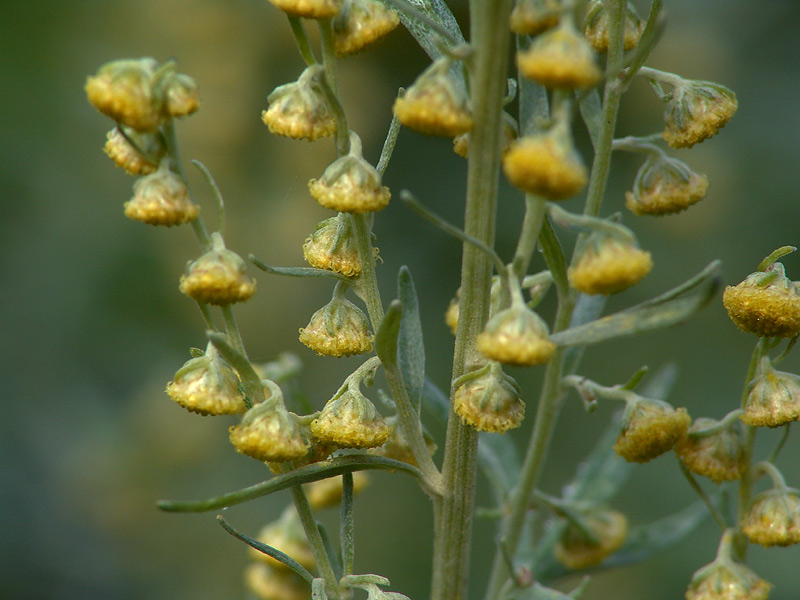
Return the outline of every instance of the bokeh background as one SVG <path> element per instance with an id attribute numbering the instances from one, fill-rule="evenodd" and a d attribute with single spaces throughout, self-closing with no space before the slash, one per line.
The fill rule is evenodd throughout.
<path id="1" fill-rule="evenodd" d="M 3 325 L 0 366 L 0 598 L 192 600 L 243 598 L 244 547 L 222 532 L 211 515 L 166 515 L 155 510 L 157 498 L 200 499 L 254 483 L 268 476 L 262 465 L 236 454 L 227 441 L 228 420 L 197 417 L 173 404 L 162 390 L 193 346 L 204 346 L 203 324 L 194 305 L 177 291 L 177 278 L 198 249 L 189 228 L 156 229 L 126 220 L 121 211 L 133 182 L 100 151 L 111 123 L 85 103 L 84 79 L 107 60 L 145 56 L 177 60 L 180 70 L 195 77 L 202 89 L 203 110 L 178 126 L 184 157 L 201 159 L 216 177 L 228 204 L 228 246 L 276 265 L 302 265 L 301 242 L 327 214 L 308 197 L 305 181 L 320 174 L 334 154 L 330 140 L 313 144 L 272 137 L 258 119 L 271 89 L 296 77 L 303 67 L 282 14 L 262 0 L 7 1 L 0 6 L 0 203 L 0 302 Z M 740 111 L 718 137 L 677 155 L 711 180 L 709 197 L 686 213 L 662 219 L 624 217 L 655 257 L 655 271 L 640 286 L 609 303 L 614 309 L 643 300 L 688 278 L 714 258 L 722 258 L 726 283 L 741 281 L 775 246 L 800 243 L 797 182 L 800 80 L 800 2 L 667 0 L 667 31 L 648 65 L 722 83 L 738 93 Z M 732 327 L 717 297 L 698 317 L 675 329 L 589 349 L 581 372 L 607 385 L 626 380 L 640 365 L 677 364 L 681 372 L 671 400 L 696 415 L 719 417 L 736 406 L 753 340 Z M 417 599 L 426 598 L 431 540 L 430 504 L 409 478 L 379 473 L 357 501 L 357 570 L 389 576 L 395 589 Z M 460 246 L 395 203 L 377 216 L 375 230 L 383 259 L 380 272 L 385 300 L 391 299 L 397 268 L 409 265 L 420 294 L 430 377 L 446 389 L 453 340 L 441 317 L 458 282 Z M 358 361 L 321 359 L 297 342 L 297 329 L 329 298 L 330 285 L 322 281 L 281 279 L 258 274 L 259 294 L 237 312 L 251 356 L 265 361 L 288 349 L 304 360 L 303 388 L 319 407 Z M 371 161 L 377 160 L 396 88 L 410 83 L 428 62 L 406 31 L 398 30 L 373 51 L 340 63 L 343 103 Z M 709 520 L 683 543 L 641 564 L 598 575 L 588 589 L 586 600 L 680 598 L 693 571 L 713 558 L 719 532 Z M 466 163 L 451 153 L 449 140 L 429 139 L 403 129 L 385 181 L 396 192 L 405 187 L 451 221 L 459 223 Z M 668 514 L 695 500 L 671 455 L 637 468 L 613 504 L 637 524 Z M 542 487 L 557 494 L 614 411 L 609 405 L 588 416 L 573 397 L 562 416 Z M 773 599 L 792 600 L 800 595 L 799 549 L 751 549 L 752 568 L 775 585 Z M 619 134 L 647 134 L 660 130 L 661 106 L 645 83 L 637 82 L 623 102 Z M 250 534 L 278 515 L 289 495 L 281 494 L 226 511 L 232 524 Z M 498 250 L 510 257 L 522 212 L 521 195 L 505 185 L 500 204 Z M 473 597 L 479 597 L 493 550 L 492 527 L 479 521 L 473 548 Z M 612 175 L 604 213 L 620 210 L 639 160 L 620 156 Z M 799 485 L 798 440 L 791 436 L 779 462 L 790 484 Z M 216 223 L 210 192 L 194 171 L 192 182 L 209 224 Z M 514 370 L 533 409 L 538 372 Z M 778 434 L 759 435 L 759 453 L 766 454 Z M 784 259 L 790 276 L 800 273 L 800 259 L 793 255 Z M 464 1 L 453 4 L 462 26 L 467 23 Z M 782 364 L 785 370 L 800 370 L 797 353 Z M 478 504 L 489 501 L 482 478 Z M 548 299 L 541 310 L 550 319 L 554 305 Z M 336 532 L 336 514 L 321 515 Z M 523 441 L 531 422 L 513 435 Z M 443 429 L 430 424 L 441 445 Z"/>

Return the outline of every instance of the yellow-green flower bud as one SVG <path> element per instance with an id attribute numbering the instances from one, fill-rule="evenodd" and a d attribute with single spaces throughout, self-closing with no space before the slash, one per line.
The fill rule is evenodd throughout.
<path id="1" fill-rule="evenodd" d="M 401 124 L 423 134 L 446 137 L 453 137 L 471 130 L 473 125 L 473 120 L 468 108 L 467 98 L 464 90 L 460 89 L 449 74 L 451 62 L 448 58 L 440 58 L 427 68 L 407 90 L 404 96 L 397 98 L 393 106 L 393 112 Z"/>
<path id="2" fill-rule="evenodd" d="M 313 482 L 305 486 L 304 488 L 309 504 L 312 509 L 321 509 L 336 506 L 341 502 L 343 485 L 341 476 L 337 476 L 324 479 Z M 369 475 L 364 471 L 356 471 L 352 473 L 353 479 L 353 493 L 356 494 L 362 491 L 369 485 Z"/>
<path id="3" fill-rule="evenodd" d="M 525 404 L 520 395 L 520 391 L 514 379 L 504 373 L 498 363 L 493 362 L 484 367 L 463 376 L 453 384 L 456 388 L 453 398 L 454 409 L 464 422 L 481 431 L 500 433 L 519 427 L 524 419 Z"/>
<path id="4" fill-rule="evenodd" d="M 349 217 L 343 213 L 318 223 L 314 233 L 307 238 L 303 246 L 304 259 L 313 267 L 337 272 L 347 277 L 357 277 L 361 272 L 362 267 Z M 373 249 L 377 257 L 377 248 Z"/>
<path id="5" fill-rule="evenodd" d="M 766 547 L 771 546 L 785 546 L 800 543 L 800 498 L 797 491 L 783 487 L 777 487 L 758 494 L 753 498 L 748 512 L 741 523 L 742 530 L 751 542 L 760 544 Z"/>
<path id="6" fill-rule="evenodd" d="M 290 15 L 312 19 L 321 19 L 333 17 L 337 15 L 341 8 L 341 0 L 269 0 L 271 4 Z"/>
<path id="7" fill-rule="evenodd" d="M 739 417 L 746 425 L 761 427 L 777 427 L 800 419 L 800 377 L 790 373 L 775 370 L 769 358 L 765 356 L 761 360 L 753 378 L 748 385 L 747 394 L 744 405 L 744 413 Z"/>
<path id="8" fill-rule="evenodd" d="M 709 418 L 698 418 L 692 424 L 685 437 L 676 443 L 674 450 L 681 462 L 692 472 L 712 479 L 715 483 L 740 479 L 745 466 L 740 437 L 737 430 L 730 427 L 718 428 L 719 422 Z"/>
<path id="9" fill-rule="evenodd" d="M 199 110 L 200 104 L 199 90 L 194 79 L 187 75 L 173 72 L 166 75 L 161 83 L 164 107 L 164 111 L 171 117 L 182 117 L 190 115 Z"/>
<path id="10" fill-rule="evenodd" d="M 731 90 L 719 84 L 706 81 L 684 81 L 676 86 L 666 95 L 667 104 L 664 115 L 666 128 L 662 134 L 663 139 L 672 147 L 677 148 L 690 147 L 716 134 L 732 118 L 738 107 L 736 96 Z"/>
<path id="11" fill-rule="evenodd" d="M 708 186 L 708 180 L 705 175 L 700 175 L 694 172 L 683 162 L 666 155 L 649 155 L 638 171 L 631 192 L 626 192 L 626 207 L 635 214 L 662 215 L 681 212 L 705 197 Z"/>
<path id="12" fill-rule="evenodd" d="M 383 445 L 389 437 L 391 431 L 371 401 L 363 395 L 354 383 L 345 390 L 328 401 L 318 417 L 310 425 L 311 432 L 316 439 L 324 443 L 331 443 L 343 448 L 372 448 Z"/>
<path id="13" fill-rule="evenodd" d="M 510 16 L 510 29 L 517 34 L 524 34 L 535 35 L 559 25 L 560 13 L 565 9 L 559 0 L 517 0 Z"/>
<path id="14" fill-rule="evenodd" d="M 247 589 L 255 595 L 259 600 L 308 600 L 310 592 L 307 582 L 293 571 L 283 571 L 275 569 L 264 563 L 259 562 L 250 564 L 245 570 L 244 578 Z"/>
<path id="15" fill-rule="evenodd" d="M 571 569 L 583 569 L 600 564 L 623 545 L 627 536 L 627 520 L 624 514 L 607 508 L 594 507 L 579 513 L 583 528 L 571 521 L 554 548 L 554 553 L 557 560 L 565 566 Z"/>
<path id="16" fill-rule="evenodd" d="M 587 8 L 587 13 L 584 26 L 584 35 L 598 53 L 604 53 L 608 51 L 609 45 L 609 15 L 603 4 L 602 0 L 591 0 Z M 626 6 L 623 39 L 623 47 L 625 51 L 633 50 L 637 45 L 644 29 L 644 23 L 639 16 L 634 6 L 628 2 Z"/>
<path id="17" fill-rule="evenodd" d="M 209 343 L 204 355 L 189 360 L 176 372 L 172 381 L 167 384 L 166 392 L 173 400 L 191 412 L 207 415 L 237 414 L 246 411 L 244 399 L 239 391 L 239 379 L 235 371 L 219 355 L 214 346 Z"/>
<path id="18" fill-rule="evenodd" d="M 381 177 L 377 170 L 362 157 L 361 141 L 355 133 L 350 133 L 350 150 L 348 155 L 339 158 L 326 168 L 323 175 L 319 180 L 315 179 L 310 180 L 308 186 L 311 194 L 321 206 L 341 212 L 361 213 L 378 211 L 386 207 L 391 197 L 389 189 L 382 185 Z"/>
<path id="19" fill-rule="evenodd" d="M 124 213 L 127 218 L 151 225 L 166 226 L 179 225 L 196 219 L 199 211 L 198 207 L 192 202 L 185 184 L 181 178 L 169 168 L 169 161 L 163 160 L 158 170 L 137 180 L 134 184 L 132 198 L 124 204 Z"/>
<path id="20" fill-rule="evenodd" d="M 695 572 L 689 585 L 685 595 L 686 600 L 764 600 L 768 598 L 771 585 L 759 577 L 743 564 L 734 561 L 731 555 L 731 540 L 734 530 L 727 530 L 723 536 L 716 560 Z"/>
<path id="21" fill-rule="evenodd" d="M 282 552 L 310 571 L 315 570 L 316 562 L 311 547 L 308 541 L 294 506 L 290 505 L 284 511 L 279 519 L 264 526 L 256 537 L 257 540 Z M 281 571 L 291 570 L 288 566 L 266 554 L 250 547 L 249 552 L 251 558 L 264 562 L 274 569 Z"/>
<path id="22" fill-rule="evenodd" d="M 557 27 L 549 30 L 536 37 L 527 49 L 517 53 L 517 63 L 520 73 L 525 77 L 551 88 L 590 88 L 600 83 L 602 74 L 596 63 L 596 55 L 588 41 L 578 32 L 570 21 L 564 19 Z"/>
<path id="23" fill-rule="evenodd" d="M 313 80 L 318 69 L 309 66 L 301 75 L 298 81 L 279 86 L 268 96 L 269 108 L 262 112 L 262 120 L 272 133 L 296 139 L 305 139 L 313 141 L 319 138 L 333 135 L 336 130 L 336 124 L 324 98 L 314 85 Z"/>
<path id="24" fill-rule="evenodd" d="M 372 44 L 392 31 L 399 23 L 399 17 L 398 13 L 376 0 L 344 0 L 341 10 L 333 21 L 333 37 L 334 51 L 337 56 L 344 56 L 358 52 Z"/>
<path id="25" fill-rule="evenodd" d="M 213 233 L 212 238 L 212 248 L 196 260 L 188 264 L 186 274 L 181 277 L 179 286 L 181 292 L 201 303 L 207 303 L 217 305 L 225 305 L 249 300 L 256 291 L 256 281 L 247 275 L 245 262 L 239 255 L 225 248 L 222 238 L 218 233 Z"/>
<path id="26" fill-rule="evenodd" d="M 373 346 L 373 337 L 369 331 L 369 321 L 365 314 L 355 305 L 347 299 L 336 296 L 325 306 L 315 312 L 307 326 L 301 329 L 299 338 L 302 343 L 319 354 L 329 356 L 340 357 L 369 352 Z"/>
<path id="27" fill-rule="evenodd" d="M 568 278 L 571 286 L 582 293 L 607 295 L 620 292 L 640 282 L 652 269 L 652 259 L 651 254 L 636 247 L 632 241 L 623 241 L 600 232 L 591 234 L 575 262 L 568 270 Z"/>
<path id="28" fill-rule="evenodd" d="M 691 423 L 691 418 L 684 408 L 676 409 L 664 402 L 635 396 L 628 404 L 621 420 L 620 433 L 613 447 L 617 454 L 630 462 L 645 463 L 670 450 L 686 435 Z"/>
<path id="29" fill-rule="evenodd" d="M 136 60 L 120 60 L 108 63 L 102 66 L 95 76 L 88 77 L 85 88 L 89 102 L 100 112 L 120 123 L 139 131 L 156 131 L 161 121 L 161 106 L 154 93 L 152 80 L 157 68 L 157 62 L 150 57 Z"/>
<path id="30" fill-rule="evenodd" d="M 740 329 L 761 337 L 779 337 L 792 338 L 800 333 L 800 291 L 797 285 L 785 276 L 784 268 L 781 263 L 774 263 L 765 270 L 753 273 L 736 286 L 727 286 L 723 295 L 723 304 L 730 318 Z"/>
<path id="31" fill-rule="evenodd" d="M 273 391 L 273 395 L 265 401 L 255 405 L 245 413 L 240 424 L 229 429 L 230 441 L 238 452 L 264 462 L 273 462 L 277 463 L 302 459 L 308 454 L 309 445 L 303 435 L 296 415 L 287 411 L 283 404 L 282 398 Z M 277 385 L 273 384 L 270 389 L 278 390 Z"/>
<path id="32" fill-rule="evenodd" d="M 511 143 L 509 149 L 502 157 L 503 170 L 510 183 L 525 192 L 542 196 L 551 200 L 561 200 L 569 198 L 580 192 L 587 183 L 588 173 L 583 160 L 573 145 L 568 126 L 565 122 L 559 122 L 547 132 L 523 137 Z"/>
<path id="33" fill-rule="evenodd" d="M 126 129 L 125 133 L 138 147 L 142 152 L 132 145 L 120 131 L 118 126 L 107 133 L 107 141 L 103 149 L 107 156 L 113 160 L 116 165 L 123 168 L 130 175 L 146 175 L 155 172 L 165 153 L 166 149 L 160 136 L 150 132 L 138 132 L 132 129 Z"/>
<path id="34" fill-rule="evenodd" d="M 500 311 L 489 319 L 484 329 L 478 336 L 476 341 L 477 349 L 487 358 L 506 364 L 524 366 L 538 365 L 548 362 L 556 349 L 556 345 L 550 341 L 547 325 L 537 314 L 522 303 L 513 303 L 510 307 Z"/>

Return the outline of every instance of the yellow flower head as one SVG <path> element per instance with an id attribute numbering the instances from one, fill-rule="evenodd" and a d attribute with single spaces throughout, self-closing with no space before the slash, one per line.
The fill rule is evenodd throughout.
<path id="1" fill-rule="evenodd" d="M 525 415 L 525 404 L 521 398 L 519 388 L 514 380 L 503 372 L 499 364 L 494 361 L 478 370 L 468 373 L 456 382 L 457 387 L 453 397 L 454 409 L 464 422 L 481 431 L 501 433 L 520 426 Z"/>
<path id="2" fill-rule="evenodd" d="M 621 431 L 614 445 L 615 452 L 629 462 L 644 463 L 670 450 L 686 435 L 691 423 L 691 418 L 684 408 L 675 409 L 665 402 L 637 397 L 628 403 L 621 424 Z"/>
<path id="3" fill-rule="evenodd" d="M 333 20 L 333 37 L 334 51 L 337 56 L 344 56 L 358 52 L 371 45 L 392 31 L 399 23 L 399 14 L 394 10 L 389 8 L 377 0 L 344 0 L 341 11 Z"/>
<path id="4" fill-rule="evenodd" d="M 191 201 L 186 186 L 181 178 L 169 168 L 169 161 L 163 160 L 158 170 L 137 180 L 133 187 L 133 197 L 124 204 L 124 213 L 127 218 L 151 225 L 168 226 L 178 225 L 195 220 L 200 209 Z"/>
<path id="5" fill-rule="evenodd" d="M 256 281 L 247 275 L 245 262 L 239 255 L 225 248 L 222 238 L 218 233 L 213 233 L 212 238 L 212 249 L 188 265 L 186 273 L 180 280 L 180 291 L 199 302 L 218 305 L 225 305 L 249 300 L 256 291 Z"/>

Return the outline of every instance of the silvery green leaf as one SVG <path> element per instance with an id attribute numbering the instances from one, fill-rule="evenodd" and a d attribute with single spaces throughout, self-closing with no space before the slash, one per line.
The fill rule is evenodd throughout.
<path id="1" fill-rule="evenodd" d="M 376 335 L 375 344 L 376 352 L 385 370 L 397 370 L 398 339 L 403 313 L 403 304 L 398 300 L 394 300 L 390 305 L 380 325 Z"/>
<path id="2" fill-rule="evenodd" d="M 556 333 L 550 336 L 551 341 L 561 346 L 569 346 L 593 344 L 612 339 L 664 328 L 684 321 L 701 309 L 713 296 L 721 284 L 719 261 L 714 261 L 700 273 L 683 284 L 657 297 L 635 306 L 591 322 Z"/>
<path id="3" fill-rule="evenodd" d="M 398 274 L 398 297 L 403 306 L 402 317 L 398 334 L 398 362 L 404 385 L 412 405 L 419 413 L 422 389 L 425 381 L 425 354 L 424 350 L 422 328 L 420 320 L 418 299 L 412 277 L 407 267 L 402 266 Z"/>

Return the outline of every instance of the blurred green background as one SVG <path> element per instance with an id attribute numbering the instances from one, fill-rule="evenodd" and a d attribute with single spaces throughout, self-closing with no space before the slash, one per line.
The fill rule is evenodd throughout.
<path id="1" fill-rule="evenodd" d="M 108 60 L 146 56 L 174 60 L 201 85 L 203 110 L 178 126 L 184 157 L 201 159 L 214 174 L 228 202 L 228 247 L 278 265 L 302 265 L 301 242 L 328 213 L 307 196 L 306 181 L 319 175 L 334 155 L 329 139 L 313 145 L 271 136 L 258 118 L 272 88 L 296 78 L 302 67 L 283 16 L 263 0 L 12 1 L 0 5 L 0 132 L 0 257 L 0 299 L 3 315 L 0 440 L 0 598 L 192 599 L 243 598 L 244 547 L 222 532 L 211 515 L 166 515 L 154 509 L 157 498 L 199 499 L 255 483 L 268 475 L 262 465 L 236 454 L 226 439 L 231 420 L 191 416 L 169 400 L 162 390 L 193 346 L 205 346 L 200 313 L 177 289 L 177 278 L 198 249 L 189 228 L 159 229 L 128 221 L 121 212 L 133 182 L 100 151 L 111 123 L 85 103 L 84 78 Z M 740 282 L 775 246 L 800 243 L 797 191 L 800 2 L 667 0 L 667 31 L 648 64 L 689 77 L 719 81 L 738 93 L 740 111 L 720 135 L 691 150 L 675 153 L 712 182 L 707 199 L 684 214 L 661 219 L 624 217 L 654 256 L 655 270 L 639 287 L 610 302 L 612 309 L 633 304 L 681 282 L 715 258 L 722 258 L 726 283 Z M 717 299 L 692 321 L 673 330 L 590 348 L 581 373 L 607 384 L 624 381 L 640 366 L 676 362 L 681 371 L 672 400 L 697 416 L 719 417 L 736 406 L 753 339 L 733 328 Z M 429 502 L 408 478 L 380 473 L 356 503 L 357 570 L 389 576 L 394 588 L 418 600 L 427 596 L 431 522 Z M 384 301 L 391 299 L 397 268 L 409 265 L 420 293 L 430 376 L 446 389 L 453 341 L 441 318 L 458 280 L 460 247 L 395 202 L 376 217 Z M 305 361 L 303 387 L 320 407 L 358 360 L 321 359 L 297 342 L 297 330 L 330 295 L 329 283 L 271 278 L 258 274 L 259 293 L 237 312 L 252 357 L 267 360 L 288 349 Z M 351 126 L 362 136 L 367 159 L 377 160 L 396 88 L 408 85 L 428 61 L 405 30 L 398 30 L 373 51 L 341 62 L 341 87 Z M 713 558 L 719 533 L 709 520 L 680 545 L 638 565 L 597 576 L 584 597 L 588 600 L 674 599 L 682 597 L 692 572 Z M 396 192 L 405 187 L 450 220 L 459 223 L 466 163 L 451 153 L 449 140 L 429 139 L 403 129 L 384 182 Z M 695 500 L 671 455 L 636 469 L 614 504 L 636 524 L 668 514 Z M 606 405 L 590 416 L 573 397 L 562 416 L 542 488 L 556 495 L 614 411 Z M 775 585 L 772 599 L 798 598 L 800 549 L 753 549 L 750 566 Z M 637 81 L 623 103 L 619 135 L 658 132 L 662 108 L 646 84 Z M 278 515 L 288 496 L 281 494 L 226 511 L 231 524 L 251 534 Z M 520 193 L 503 187 L 497 248 L 510 257 L 522 212 Z M 473 597 L 479 597 L 493 551 L 492 526 L 478 522 L 473 549 Z M 619 210 L 639 162 L 621 155 L 613 171 L 604 213 Z M 790 484 L 800 485 L 797 439 L 791 438 L 779 462 Z M 208 223 L 216 223 L 210 192 L 194 171 L 192 182 Z M 514 370 L 533 411 L 539 372 Z M 800 259 L 795 254 L 784 259 L 789 276 L 800 274 Z M 762 457 L 778 434 L 768 431 L 758 437 Z M 467 14 L 462 1 L 453 7 L 463 27 Z M 781 368 L 800 370 L 797 352 Z M 490 500 L 481 478 L 478 504 Z M 322 516 L 335 532 L 336 514 Z M 513 436 L 524 440 L 530 420 Z M 551 319 L 551 299 L 541 309 Z M 442 445 L 442 429 L 430 426 Z"/>

